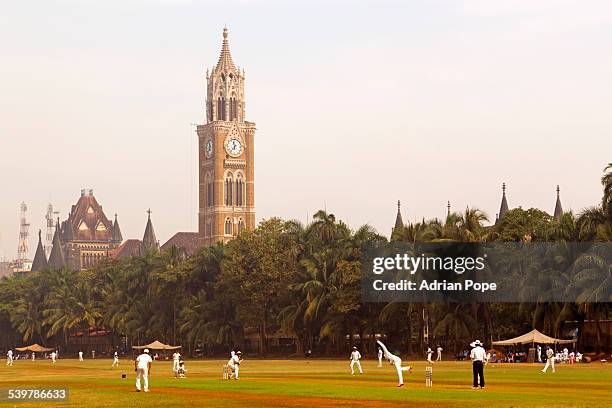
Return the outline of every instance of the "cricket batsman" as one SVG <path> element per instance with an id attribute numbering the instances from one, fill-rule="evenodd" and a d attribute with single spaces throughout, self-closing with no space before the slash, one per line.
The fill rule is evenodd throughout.
<path id="1" fill-rule="evenodd" d="M 227 364 L 227 365 L 232 371 L 235 380 L 239 380 L 239 367 L 242 361 L 241 356 L 241 351 L 236 351 L 231 357 Z"/>

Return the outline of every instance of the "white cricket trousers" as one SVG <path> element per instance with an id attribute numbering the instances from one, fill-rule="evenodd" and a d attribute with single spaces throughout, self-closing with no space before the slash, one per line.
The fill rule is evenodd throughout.
<path id="1" fill-rule="evenodd" d="M 393 364 L 395 367 L 397 371 L 398 378 L 399 384 L 404 384 L 403 377 L 402 368 L 401 363 L 402 365 L 402 361 L 401 358 L 397 357 L 394 359 L 393 360 Z"/>
<path id="2" fill-rule="evenodd" d="M 382 355 L 379 355 L 378 360 L 378 367 L 382 367 Z"/>
<path id="3" fill-rule="evenodd" d="M 236 380 L 238 379 L 239 375 L 239 364 L 235 364 L 234 367 L 234 375 Z"/>
<path id="4" fill-rule="evenodd" d="M 551 367 L 552 365 L 552 372 L 555 373 L 555 368 L 554 357 L 550 358 L 547 358 L 547 360 L 544 368 L 542 371 L 545 373 L 550 365 Z"/>
<path id="5" fill-rule="evenodd" d="M 359 360 L 351 360 L 350 366 L 351 370 L 351 374 L 354 374 L 354 365 L 356 364 L 360 373 L 363 374 L 363 373 L 360 362 Z"/>
<path id="6" fill-rule="evenodd" d="M 139 368 L 137 369 L 136 378 L 136 389 L 140 391 L 141 389 L 141 377 L 144 383 L 144 392 L 148 392 L 149 388 L 148 381 L 148 369 Z"/>

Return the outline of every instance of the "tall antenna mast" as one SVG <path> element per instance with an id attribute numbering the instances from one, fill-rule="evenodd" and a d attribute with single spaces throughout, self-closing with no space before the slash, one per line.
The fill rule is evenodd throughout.
<path id="1" fill-rule="evenodd" d="M 22 263 L 28 259 L 29 249 L 28 245 L 29 229 L 30 224 L 27 222 L 26 218 L 27 206 L 25 202 L 22 202 L 20 208 L 20 228 L 18 250 L 17 260 Z"/>
<path id="2" fill-rule="evenodd" d="M 55 219 L 58 217 L 59 213 L 58 211 L 53 211 L 53 206 L 50 202 L 47 207 L 47 211 L 45 216 L 46 224 L 46 232 L 44 249 L 46 257 L 49 258 L 51 252 L 52 246 L 52 242 L 56 227 L 55 223 Z"/>

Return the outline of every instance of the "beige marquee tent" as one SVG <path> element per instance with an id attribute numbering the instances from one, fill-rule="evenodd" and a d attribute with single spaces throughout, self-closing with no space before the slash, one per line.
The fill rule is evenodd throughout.
<path id="1" fill-rule="evenodd" d="M 147 348 L 147 349 L 156 350 L 176 350 L 181 348 L 183 346 L 173 346 L 162 343 L 161 342 L 157 340 L 149 344 L 141 346 L 132 346 L 133 349 L 141 350 Z"/>
<path id="2" fill-rule="evenodd" d="M 18 351 L 27 351 L 39 353 L 44 352 L 50 352 L 56 349 L 54 348 L 47 348 L 40 345 L 36 343 L 29 346 L 21 347 L 16 347 L 17 352 Z"/>
<path id="3" fill-rule="evenodd" d="M 534 343 L 547 344 L 566 344 L 575 343 L 576 340 L 568 340 L 558 339 L 545 335 L 536 329 L 533 330 L 523 335 L 513 338 L 505 340 L 495 341 L 491 343 L 494 345 L 509 346 L 513 345 Z"/>

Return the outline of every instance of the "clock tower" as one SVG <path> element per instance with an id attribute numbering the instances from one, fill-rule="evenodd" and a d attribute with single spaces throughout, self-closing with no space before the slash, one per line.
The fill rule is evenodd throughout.
<path id="1" fill-rule="evenodd" d="M 206 124 L 196 126 L 199 143 L 199 211 L 198 215 L 199 233 L 206 245 L 212 245 L 220 241 L 227 242 L 244 229 L 252 230 L 255 226 L 254 187 L 254 143 L 255 123 L 245 121 L 244 71 L 235 66 L 230 53 L 228 41 L 228 30 L 224 27 L 221 53 L 217 64 L 210 73 L 207 69 Z"/>

